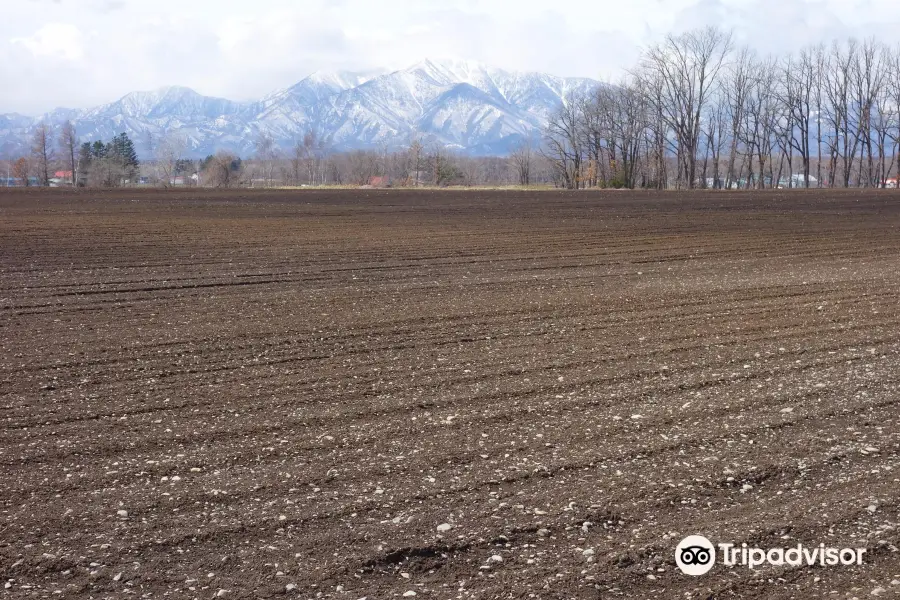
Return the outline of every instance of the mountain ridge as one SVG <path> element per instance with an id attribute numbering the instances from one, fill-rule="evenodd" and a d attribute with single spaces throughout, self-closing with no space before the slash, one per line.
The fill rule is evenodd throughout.
<path id="1" fill-rule="evenodd" d="M 549 115 L 570 92 L 587 92 L 602 84 L 589 78 L 566 78 L 538 72 L 504 70 L 473 61 L 454 59 L 426 59 L 396 71 L 318 71 L 291 86 L 274 91 L 257 100 L 242 102 L 201 94 L 186 86 L 163 86 L 155 90 L 130 92 L 115 101 L 85 109 L 60 108 L 35 118 L 12 113 L 0 114 L 0 153 L 8 156 L 26 152 L 35 128 L 43 121 L 55 129 L 67 120 L 73 121 L 81 141 L 107 140 L 124 130 L 132 138 L 142 159 L 152 158 L 156 145 L 166 136 L 182 137 L 186 156 L 201 157 L 221 149 L 251 157 L 258 138 L 269 134 L 280 148 L 288 150 L 310 130 L 336 151 L 406 147 L 415 136 L 427 144 L 439 145 L 473 155 L 504 154 L 521 141 L 538 136 Z"/>

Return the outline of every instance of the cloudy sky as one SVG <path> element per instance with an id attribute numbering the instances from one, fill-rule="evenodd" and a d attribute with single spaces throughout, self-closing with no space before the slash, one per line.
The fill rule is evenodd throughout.
<path id="1" fill-rule="evenodd" d="M 401 68 L 424 58 L 454 57 L 477 60 L 500 67 L 611 79 L 636 60 L 641 48 L 666 34 L 711 23 L 734 29 L 737 38 L 765 53 L 784 53 L 808 43 L 837 38 L 874 36 L 890 43 L 900 43 L 900 15 L 896 0 L 570 0 L 563 2 L 528 0 L 125 0 L 5 0 L 0 27 L 0 111 L 36 115 L 59 106 L 85 107 L 111 101 L 130 91 L 151 89 L 170 84 L 187 85 L 202 93 L 239 100 L 252 99 L 294 83 L 315 70 Z"/>

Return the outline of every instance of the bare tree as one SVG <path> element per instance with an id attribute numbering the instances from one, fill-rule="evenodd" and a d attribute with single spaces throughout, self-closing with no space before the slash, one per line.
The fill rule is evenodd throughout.
<path id="1" fill-rule="evenodd" d="M 810 143 L 814 105 L 814 88 L 817 77 L 814 52 L 804 48 L 796 60 L 789 56 L 782 64 L 782 81 L 779 90 L 784 112 L 784 148 L 786 157 L 790 166 L 795 150 L 800 156 L 802 167 L 802 185 L 808 188 L 810 181 L 810 166 L 811 152 Z"/>
<path id="2" fill-rule="evenodd" d="M 745 123 L 749 97 L 753 86 L 753 66 L 756 58 L 748 48 L 743 48 L 737 54 L 736 58 L 725 73 L 722 84 L 722 92 L 725 98 L 730 128 L 729 132 L 730 138 L 728 164 L 726 172 L 726 187 L 732 187 L 740 178 L 736 170 L 741 140 L 743 136 L 742 128 Z"/>
<path id="3" fill-rule="evenodd" d="M 851 113 L 855 131 L 854 146 L 859 143 L 860 157 L 857 181 L 859 185 L 870 187 L 876 183 L 877 176 L 873 151 L 873 123 L 876 119 L 874 114 L 878 100 L 885 83 L 885 75 L 889 62 L 889 56 L 883 46 L 871 38 L 861 44 L 852 64 Z"/>
<path id="4" fill-rule="evenodd" d="M 533 160 L 533 150 L 531 140 L 526 138 L 516 145 L 510 155 L 510 163 L 513 169 L 516 174 L 519 185 L 526 186 L 530 185 Z"/>
<path id="5" fill-rule="evenodd" d="M 776 142 L 775 135 L 780 113 L 780 108 L 775 88 L 777 73 L 777 62 L 773 59 L 752 62 L 750 71 L 751 85 L 746 108 L 744 122 L 740 133 L 742 143 L 747 147 L 747 160 L 748 174 L 745 187 L 765 188 L 767 180 L 773 187 L 776 183 L 771 159 Z M 754 159 L 759 172 L 754 172 Z"/>
<path id="6" fill-rule="evenodd" d="M 31 171 L 28 158 L 24 157 L 21 157 L 12 164 L 12 176 L 16 179 L 20 180 L 25 187 L 30 186 L 30 181 Z"/>
<path id="7" fill-rule="evenodd" d="M 611 121 L 613 128 L 613 144 L 618 147 L 618 155 L 621 159 L 619 172 L 625 187 L 634 188 L 637 184 L 638 169 L 641 162 L 641 152 L 644 145 L 644 134 L 650 127 L 650 111 L 642 92 L 633 82 L 623 82 L 614 96 L 615 104 L 615 112 Z"/>
<path id="8" fill-rule="evenodd" d="M 457 177 L 464 186 L 476 186 L 484 182 L 484 176 L 483 161 L 475 157 L 465 156 L 457 156 L 456 161 Z"/>
<path id="9" fill-rule="evenodd" d="M 703 125 L 701 129 L 705 148 L 701 182 L 703 187 L 722 188 L 723 184 L 720 171 L 721 165 L 721 155 L 725 144 L 728 125 L 727 105 L 725 97 L 720 86 L 719 91 L 712 98 L 709 106 L 702 119 Z M 712 178 L 708 177 L 711 169 Z M 711 178 L 712 185 L 707 184 Z"/>
<path id="10" fill-rule="evenodd" d="M 581 169 L 584 152 L 583 143 L 584 139 L 581 126 L 582 119 L 581 110 L 583 104 L 580 98 L 570 94 L 558 109 L 550 116 L 545 134 L 544 145 L 541 150 L 542 155 L 550 162 L 560 184 L 564 187 L 570 189 L 579 189 L 582 185 L 582 176 Z"/>
<path id="11" fill-rule="evenodd" d="M 615 103 L 606 101 L 591 94 L 575 96 L 574 101 L 578 103 L 577 112 L 580 119 L 578 129 L 581 140 L 579 144 L 584 153 L 581 163 L 582 171 L 578 177 L 581 183 L 581 187 L 589 187 L 606 186 L 608 181 L 611 177 L 611 167 L 615 168 L 616 156 L 612 136 L 611 113 Z"/>
<path id="12" fill-rule="evenodd" d="M 174 184 L 176 175 L 176 167 L 178 160 L 182 157 L 187 145 L 185 140 L 182 136 L 175 134 L 168 134 L 157 144 L 156 151 L 156 164 L 158 171 L 159 179 L 165 188 Z"/>
<path id="13" fill-rule="evenodd" d="M 900 105 L 895 104 L 892 89 L 896 84 L 893 76 L 897 58 L 890 48 L 885 46 L 881 48 L 882 55 L 881 60 L 882 64 L 880 68 L 884 71 L 883 79 L 875 94 L 872 113 L 872 126 L 874 142 L 878 157 L 873 179 L 876 186 L 882 188 L 886 187 L 888 177 L 893 169 L 896 160 L 897 148 L 894 133 L 900 125 L 897 120 L 900 115 Z"/>
<path id="14" fill-rule="evenodd" d="M 278 151 L 273 137 L 270 134 L 262 132 L 258 136 L 255 143 L 255 157 L 258 162 L 260 168 L 264 186 L 269 187 L 272 183 L 274 176 Z"/>
<path id="15" fill-rule="evenodd" d="M 643 96 L 648 107 L 648 125 L 644 136 L 648 152 L 647 162 L 653 166 L 648 169 L 647 176 L 653 187 L 660 189 L 666 189 L 669 184 L 667 153 L 677 145 L 672 140 L 671 129 L 667 122 L 663 111 L 664 85 L 660 77 L 650 72 L 643 72 L 636 79 L 636 88 Z"/>
<path id="16" fill-rule="evenodd" d="M 347 156 L 348 162 L 349 180 L 356 185 L 367 185 L 378 172 L 378 156 L 376 153 L 363 150 L 357 150 L 352 152 Z"/>
<path id="17" fill-rule="evenodd" d="M 825 72 L 828 62 L 825 46 L 819 43 L 812 51 L 814 68 L 814 93 L 816 117 L 817 173 L 816 171 L 817 187 L 822 187 L 824 182 L 822 172 L 823 126 L 824 100 L 824 82 Z"/>
<path id="18" fill-rule="evenodd" d="M 292 152 L 290 162 L 290 176 L 291 184 L 296 186 L 301 184 L 302 179 L 301 175 L 303 171 L 304 161 L 306 156 L 306 152 L 303 143 L 299 140 L 295 142 Z"/>
<path id="19" fill-rule="evenodd" d="M 45 123 L 41 123 L 34 132 L 31 151 L 35 169 L 39 179 L 40 184 L 44 186 L 49 186 L 50 182 L 50 174 L 53 162 L 55 157 L 49 128 Z"/>
<path id="20" fill-rule="evenodd" d="M 240 184 L 243 169 L 241 161 L 238 157 L 231 153 L 223 151 L 220 151 L 206 161 L 203 179 L 206 185 L 217 187 L 232 187 Z"/>
<path id="21" fill-rule="evenodd" d="M 407 178 L 414 187 L 418 187 L 421 183 L 420 178 L 420 174 L 423 169 L 423 156 L 424 148 L 420 137 L 417 133 L 411 139 L 407 155 L 408 173 Z"/>
<path id="22" fill-rule="evenodd" d="M 71 183 L 74 185 L 77 180 L 78 170 L 77 168 L 76 155 L 78 147 L 78 139 L 75 128 L 70 121 L 66 121 L 60 130 L 59 145 L 60 152 L 67 164 L 71 177 Z"/>
<path id="23" fill-rule="evenodd" d="M 900 46 L 894 48 L 888 68 L 891 76 L 887 78 L 888 84 L 885 94 L 889 97 L 888 103 L 894 107 L 894 111 L 891 115 L 886 117 L 889 121 L 887 128 L 888 132 L 887 136 L 892 140 L 892 148 L 891 155 L 893 164 L 900 148 Z M 897 165 L 898 179 L 900 179 L 900 163 Z M 890 175 L 890 169 L 888 169 L 886 174 Z M 897 188 L 900 189 L 900 184 L 897 184 Z"/>
<path id="24" fill-rule="evenodd" d="M 650 126 L 649 111 L 642 92 L 633 81 L 623 80 L 617 85 L 600 85 L 582 109 L 590 160 L 591 164 L 587 176 L 590 185 L 598 185 L 620 187 L 635 187 L 641 150 L 646 147 L 645 134 Z"/>
<path id="25" fill-rule="evenodd" d="M 458 166 L 454 156 L 442 145 L 438 143 L 433 143 L 426 159 L 426 161 L 430 169 L 432 181 L 432 185 L 445 186 L 459 182 L 463 175 Z"/>
<path id="26" fill-rule="evenodd" d="M 303 151 L 307 174 L 307 180 L 312 184 L 316 183 L 316 176 L 319 156 L 318 151 L 318 139 L 314 131 L 310 130 L 304 134 L 303 143 Z"/>
<path id="27" fill-rule="evenodd" d="M 310 129 L 305 132 L 302 138 L 295 143 L 291 158 L 291 172 L 295 185 L 304 180 L 310 184 L 325 184 L 326 174 L 324 161 L 327 153 L 325 140 L 314 131 Z M 277 153 L 274 159 L 277 160 Z"/>
<path id="28" fill-rule="evenodd" d="M 825 72 L 824 85 L 826 100 L 827 121 L 830 130 L 826 139 L 829 151 L 829 165 L 828 180 L 834 185 L 838 178 L 838 165 L 842 161 L 842 171 L 840 179 L 844 187 L 849 187 L 852 167 L 858 145 L 851 142 L 854 133 L 850 123 L 852 72 L 858 46 L 855 40 L 850 40 L 844 48 L 836 42 L 832 46 L 828 59 L 828 67 Z"/>
<path id="29" fill-rule="evenodd" d="M 660 44 L 649 49 L 643 58 L 638 76 L 657 85 L 642 86 L 645 90 L 656 89 L 659 94 L 648 94 L 647 101 L 656 105 L 657 112 L 673 132 L 677 141 L 678 183 L 686 187 L 695 187 L 701 128 L 701 116 L 708 103 L 711 92 L 732 49 L 731 35 L 712 26 L 701 30 L 688 32 L 677 36 L 670 35 Z"/>

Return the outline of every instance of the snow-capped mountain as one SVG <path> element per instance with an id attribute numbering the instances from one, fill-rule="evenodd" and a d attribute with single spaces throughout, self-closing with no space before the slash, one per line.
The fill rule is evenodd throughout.
<path id="1" fill-rule="evenodd" d="M 0 151 L 9 154 L 26 149 L 34 128 L 43 121 L 56 128 L 71 119 L 82 141 L 107 140 L 124 131 L 132 138 L 142 158 L 152 157 L 154 148 L 165 136 L 178 136 L 186 143 L 185 153 L 198 158 L 224 148 L 249 157 L 261 135 L 270 135 L 282 149 L 290 148 L 309 131 L 313 131 L 334 150 L 406 147 L 414 137 L 472 154 L 504 154 L 521 140 L 539 135 L 550 112 L 560 105 L 567 94 L 588 92 L 600 83 L 585 78 L 563 78 L 541 73 L 512 72 L 469 61 L 450 60 L 438 61 L 426 60 L 408 68 L 388 73 L 325 72 L 312 74 L 291 87 L 274 92 L 255 102 L 238 102 L 204 96 L 184 87 L 168 87 L 150 92 L 133 92 L 110 104 L 84 110 L 60 109 L 34 119 L 15 114 L 0 115 Z"/>

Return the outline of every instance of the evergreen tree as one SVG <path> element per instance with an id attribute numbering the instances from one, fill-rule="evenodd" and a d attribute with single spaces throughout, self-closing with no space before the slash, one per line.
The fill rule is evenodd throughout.
<path id="1" fill-rule="evenodd" d="M 85 142 L 81 146 L 79 150 L 78 160 L 77 177 L 76 185 L 84 187 L 83 186 L 87 185 L 88 177 L 91 170 L 91 166 L 93 157 L 93 147 L 89 142 Z"/>
<path id="2" fill-rule="evenodd" d="M 79 153 L 79 158 L 82 164 L 88 163 L 93 156 L 93 151 L 91 142 L 85 142 L 80 146 Z"/>
<path id="3" fill-rule="evenodd" d="M 176 175 L 185 176 L 189 176 L 196 172 L 194 161 L 189 159 L 178 159 L 175 163 L 174 172 Z"/>
<path id="4" fill-rule="evenodd" d="M 111 144 L 111 154 L 117 158 L 123 169 L 126 178 L 132 180 L 136 177 L 139 170 L 139 162 L 135 148 L 133 143 L 124 131 L 114 138 Z"/>

